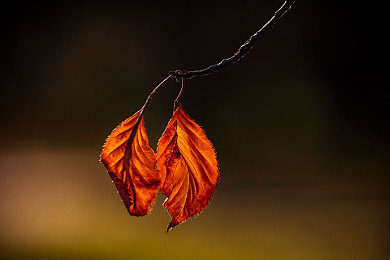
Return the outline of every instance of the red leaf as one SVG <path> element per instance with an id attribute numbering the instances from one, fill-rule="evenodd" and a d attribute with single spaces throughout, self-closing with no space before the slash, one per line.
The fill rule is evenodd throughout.
<path id="1" fill-rule="evenodd" d="M 158 187 L 160 179 L 155 166 L 156 159 L 154 151 L 149 146 L 149 142 L 145 130 L 142 109 L 120 124 L 111 134 L 107 139 L 100 157 L 102 162 L 107 169 L 130 215 L 142 216 L 147 214 L 151 208 L 158 192 Z"/>
<path id="2" fill-rule="evenodd" d="M 173 116 L 159 142 L 157 156 L 157 168 L 159 169 L 161 176 L 160 188 L 163 194 L 168 197 L 164 204 L 173 218 L 172 219 L 166 231 L 191 217 L 201 212 L 207 205 L 215 189 L 219 174 L 217 159 L 214 148 L 204 132 L 185 112 L 181 107 L 180 103 L 176 103 Z"/>

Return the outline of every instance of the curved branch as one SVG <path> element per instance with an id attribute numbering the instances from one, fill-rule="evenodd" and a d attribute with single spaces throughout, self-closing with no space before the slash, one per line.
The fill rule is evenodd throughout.
<path id="1" fill-rule="evenodd" d="M 277 10 L 272 18 L 260 29 L 247 40 L 238 50 L 234 55 L 229 58 L 225 58 L 218 63 L 213 65 L 208 66 L 208 67 L 203 69 L 184 72 L 180 70 L 171 71 L 170 74 L 172 76 L 177 80 L 182 79 L 188 79 L 193 77 L 206 75 L 214 72 L 219 70 L 228 65 L 236 62 L 246 55 L 251 49 L 255 43 L 265 32 L 270 31 L 273 27 L 279 20 L 291 7 L 294 4 L 295 0 L 286 0 L 281 7 Z"/>

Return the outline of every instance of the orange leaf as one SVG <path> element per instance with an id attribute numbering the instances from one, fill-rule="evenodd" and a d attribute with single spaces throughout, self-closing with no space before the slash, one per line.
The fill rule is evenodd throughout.
<path id="1" fill-rule="evenodd" d="M 172 118 L 169 122 L 167 127 L 158 144 L 157 161 L 157 167 L 160 171 L 161 177 L 160 189 L 164 195 L 169 196 L 164 203 L 172 217 L 167 230 L 186 220 L 188 217 L 193 216 L 201 212 L 207 205 L 215 189 L 219 174 L 218 165 L 214 148 L 204 132 L 185 112 L 178 101 L 175 105 L 175 110 Z"/>
<path id="2" fill-rule="evenodd" d="M 107 139 L 101 155 L 101 161 L 107 169 L 130 215 L 142 216 L 148 213 L 156 197 L 158 191 L 158 187 L 160 179 L 155 166 L 156 159 L 154 151 L 149 146 L 149 142 L 146 134 L 142 112 L 142 109 L 120 124 L 111 134 Z"/>

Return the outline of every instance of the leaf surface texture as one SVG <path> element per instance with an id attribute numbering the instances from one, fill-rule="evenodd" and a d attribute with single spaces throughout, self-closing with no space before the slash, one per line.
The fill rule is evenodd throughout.
<path id="1" fill-rule="evenodd" d="M 215 190 L 219 174 L 218 164 L 215 151 L 202 128 L 191 119 L 182 108 L 180 103 L 176 103 L 172 119 L 169 122 L 164 133 L 160 139 L 158 144 L 157 161 L 157 168 L 159 169 L 161 178 L 160 189 L 162 193 L 168 197 L 164 204 L 171 215 L 172 219 L 168 226 L 168 230 L 191 217 L 201 212 L 207 205 Z"/>
<path id="2" fill-rule="evenodd" d="M 156 158 L 154 151 L 150 148 L 143 120 L 142 109 L 124 121 L 116 128 L 113 131 L 107 139 L 100 157 L 101 161 L 107 169 L 117 189 L 119 194 L 127 209 L 130 215 L 141 216 L 146 215 L 150 210 L 157 195 L 160 179 L 157 169 L 155 168 Z"/>

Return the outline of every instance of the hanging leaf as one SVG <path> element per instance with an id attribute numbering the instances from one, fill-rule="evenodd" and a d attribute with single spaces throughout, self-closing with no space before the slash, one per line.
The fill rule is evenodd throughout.
<path id="1" fill-rule="evenodd" d="M 159 169 L 161 177 L 160 189 L 162 193 L 168 197 L 164 204 L 173 218 L 168 226 L 167 231 L 171 228 L 191 217 L 201 212 L 207 205 L 215 189 L 219 174 L 218 165 L 214 148 L 204 132 L 185 112 L 182 108 L 180 103 L 176 102 L 174 114 L 167 127 L 158 144 L 157 161 L 157 168 Z"/>
<path id="2" fill-rule="evenodd" d="M 107 169 L 130 215 L 142 216 L 147 214 L 151 208 L 158 192 L 158 187 L 160 179 L 155 166 L 156 159 L 154 151 L 150 148 L 144 125 L 142 109 L 120 124 L 111 134 L 107 139 L 100 157 L 101 161 Z"/>

